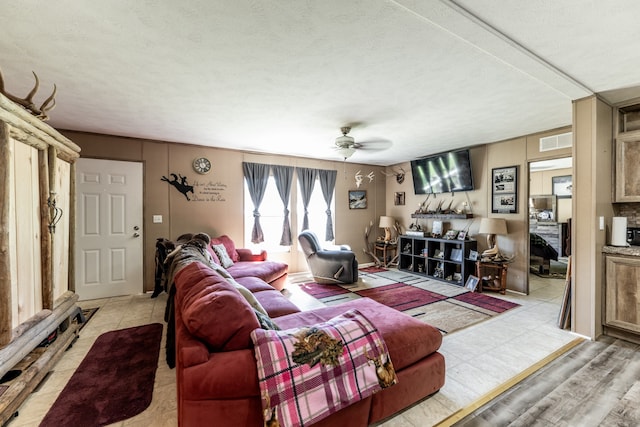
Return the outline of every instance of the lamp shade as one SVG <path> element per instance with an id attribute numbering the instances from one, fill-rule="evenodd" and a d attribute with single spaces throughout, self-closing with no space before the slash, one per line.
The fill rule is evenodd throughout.
<path id="1" fill-rule="evenodd" d="M 479 230 L 479 234 L 488 234 L 507 235 L 507 228 L 506 221 L 501 218 L 482 218 Z"/>
<path id="2" fill-rule="evenodd" d="M 379 228 L 393 228 L 395 223 L 393 217 L 387 216 L 380 216 Z"/>

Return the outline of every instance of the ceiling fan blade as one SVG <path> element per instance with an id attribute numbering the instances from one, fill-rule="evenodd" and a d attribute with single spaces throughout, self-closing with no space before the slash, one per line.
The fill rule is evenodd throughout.
<path id="1" fill-rule="evenodd" d="M 394 144 L 389 140 L 368 140 L 366 141 L 359 141 L 356 145 L 358 150 L 371 151 L 380 151 L 388 149 Z"/>

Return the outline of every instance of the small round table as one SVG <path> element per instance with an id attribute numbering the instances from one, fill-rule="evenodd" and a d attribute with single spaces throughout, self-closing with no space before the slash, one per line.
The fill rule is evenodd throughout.
<path id="1" fill-rule="evenodd" d="M 393 262 L 397 249 L 397 243 L 389 243 L 380 241 L 376 241 L 374 248 L 374 254 L 377 256 L 380 251 L 382 253 L 381 264 L 382 266 L 387 267 Z"/>

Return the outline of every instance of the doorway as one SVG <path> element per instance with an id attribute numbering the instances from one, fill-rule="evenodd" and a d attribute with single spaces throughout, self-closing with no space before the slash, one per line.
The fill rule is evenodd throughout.
<path id="1" fill-rule="evenodd" d="M 136 294 L 143 292 L 143 241 L 142 237 L 143 201 L 142 195 L 143 185 L 143 163 L 133 162 L 80 158 L 77 162 L 76 171 L 76 208 L 77 216 L 75 228 L 76 240 L 75 258 L 76 272 L 75 276 L 76 292 L 81 300 Z"/>
<path id="2" fill-rule="evenodd" d="M 572 214 L 572 157 L 554 159 L 534 162 L 529 163 L 529 195 L 528 199 L 529 219 L 529 291 L 547 287 L 564 289 L 570 252 L 570 225 Z"/>

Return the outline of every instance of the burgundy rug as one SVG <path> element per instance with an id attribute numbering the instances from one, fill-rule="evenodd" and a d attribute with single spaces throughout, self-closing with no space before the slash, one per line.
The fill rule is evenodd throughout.
<path id="1" fill-rule="evenodd" d="M 332 305 L 361 297 L 367 297 L 397 310 L 404 312 L 436 327 L 444 333 L 449 333 L 477 323 L 519 306 L 519 304 L 486 294 L 471 292 L 462 287 L 443 283 L 435 280 L 376 267 L 361 269 L 361 279 L 357 284 L 345 285 L 306 283 L 299 286 L 303 291 L 328 305 Z"/>
<path id="2" fill-rule="evenodd" d="M 404 311 L 436 302 L 447 298 L 446 296 L 433 292 L 401 283 L 398 283 L 359 291 L 354 292 L 360 296 L 370 298 L 382 304 L 386 305 L 399 311 Z"/>
<path id="3" fill-rule="evenodd" d="M 514 303 L 497 298 L 492 297 L 485 294 L 469 292 L 453 297 L 454 299 L 468 303 L 497 313 L 501 313 L 515 307 L 519 306 L 519 304 Z"/>
<path id="4" fill-rule="evenodd" d="M 102 426 L 120 421 L 134 416 L 145 410 L 151 403 L 158 360 L 163 327 L 159 322 L 147 325 L 108 332 L 99 336 L 41 423 L 40 427 L 81 426 Z"/>

